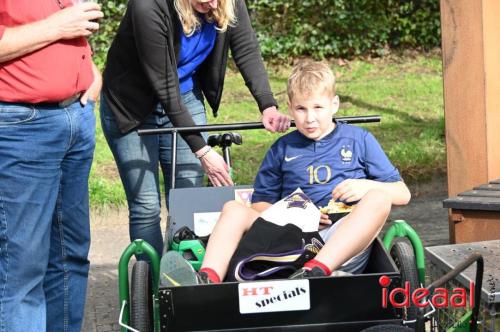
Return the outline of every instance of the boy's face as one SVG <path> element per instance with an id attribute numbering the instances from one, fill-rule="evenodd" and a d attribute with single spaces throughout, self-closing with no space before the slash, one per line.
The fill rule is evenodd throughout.
<path id="1" fill-rule="evenodd" d="M 294 120 L 297 128 L 303 135 L 312 140 L 319 140 L 326 136 L 336 127 L 332 119 L 333 115 L 338 111 L 339 105 L 339 98 L 328 93 L 324 92 L 312 92 L 306 95 L 300 94 L 295 94 L 288 104 L 290 113 Z"/>

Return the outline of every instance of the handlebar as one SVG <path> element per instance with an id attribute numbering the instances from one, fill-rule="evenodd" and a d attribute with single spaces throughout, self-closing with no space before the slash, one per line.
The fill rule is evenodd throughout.
<path id="1" fill-rule="evenodd" d="M 169 133 L 202 132 L 229 130 L 240 130 L 261 129 L 265 128 L 261 122 L 249 122 L 247 123 L 220 124 L 185 127 L 160 128 L 152 129 L 142 129 L 138 130 L 138 135 L 153 135 Z M 373 115 L 371 116 L 362 116 L 340 117 L 333 118 L 332 121 L 334 120 L 344 122 L 351 124 L 381 122 L 381 117 L 377 115 Z M 291 127 L 295 127 L 294 121 L 291 122 Z"/>

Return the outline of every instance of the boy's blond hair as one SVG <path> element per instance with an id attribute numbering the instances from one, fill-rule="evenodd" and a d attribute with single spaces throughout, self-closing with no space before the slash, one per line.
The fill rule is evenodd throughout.
<path id="1" fill-rule="evenodd" d="M 335 88 L 335 77 L 327 62 L 309 61 L 301 61 L 293 68 L 288 80 L 287 89 L 288 97 L 291 102 L 294 94 L 307 95 L 313 92 L 320 92 L 327 93 L 334 97 L 336 93 Z"/>
<path id="2" fill-rule="evenodd" d="M 235 5 L 235 0 L 218 0 L 218 5 L 216 9 L 211 11 L 205 15 L 205 19 L 209 22 L 215 22 L 217 31 L 225 32 L 229 26 L 234 26 L 236 22 Z M 187 36 L 191 36 L 201 25 L 199 17 L 197 13 L 192 6 L 190 0 L 174 0 L 174 5 L 182 26 L 184 34 Z"/>

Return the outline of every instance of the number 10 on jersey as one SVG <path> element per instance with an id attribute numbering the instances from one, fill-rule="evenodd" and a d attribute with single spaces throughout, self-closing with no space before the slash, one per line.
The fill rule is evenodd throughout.
<path id="1" fill-rule="evenodd" d="M 326 184 L 331 179 L 332 171 L 331 173 L 331 168 L 327 165 L 322 165 L 315 167 L 312 165 L 307 168 L 307 169 L 309 173 L 309 184 Z M 322 181 L 319 177 L 319 174 L 322 169 L 326 170 L 320 173 L 322 173 L 326 172 L 326 176 Z"/>

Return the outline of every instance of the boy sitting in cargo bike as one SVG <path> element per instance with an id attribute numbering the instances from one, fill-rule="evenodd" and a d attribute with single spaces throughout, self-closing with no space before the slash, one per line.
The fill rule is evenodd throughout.
<path id="1" fill-rule="evenodd" d="M 233 263 L 241 259 L 241 246 L 246 247 L 260 241 L 260 247 L 267 247 L 282 231 L 260 217 L 262 213 L 277 202 L 292 194 L 299 188 L 303 191 L 304 204 L 312 203 L 324 207 L 340 206 L 349 210 L 344 204 L 355 205 L 351 212 L 333 224 L 326 211 L 322 209 L 319 232 L 324 245 L 316 250 L 317 255 L 308 256 L 302 267 L 291 273 L 288 278 L 305 278 L 329 275 L 338 270 L 355 274 L 362 273 L 368 260 L 371 244 L 382 228 L 390 212 L 392 205 L 406 205 L 410 199 L 410 193 L 397 170 L 392 164 L 373 135 L 364 129 L 339 122 L 332 122 L 332 117 L 339 109 L 339 99 L 335 91 L 335 77 L 327 64 L 322 62 L 300 62 L 292 71 L 287 87 L 289 111 L 298 129 L 278 139 L 266 154 L 255 180 L 251 208 L 233 200 L 225 204 L 208 243 L 203 263 L 198 276 L 202 283 L 218 283 L 225 279 L 232 280 L 242 280 Z"/>

